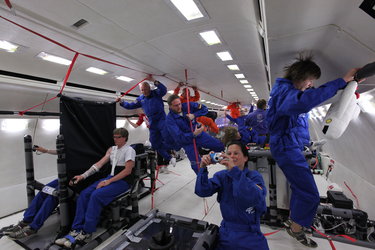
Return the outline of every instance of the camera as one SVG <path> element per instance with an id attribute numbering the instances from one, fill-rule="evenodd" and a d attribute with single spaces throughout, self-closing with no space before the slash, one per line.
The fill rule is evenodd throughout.
<path id="1" fill-rule="evenodd" d="M 37 145 L 33 145 L 32 150 L 34 152 L 36 152 L 36 149 L 40 147 Z"/>
<path id="2" fill-rule="evenodd" d="M 221 153 L 210 153 L 211 160 L 213 163 L 217 163 L 221 161 L 223 158 Z"/>

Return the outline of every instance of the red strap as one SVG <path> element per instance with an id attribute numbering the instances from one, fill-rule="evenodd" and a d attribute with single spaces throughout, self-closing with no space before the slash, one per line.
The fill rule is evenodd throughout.
<path id="1" fill-rule="evenodd" d="M 357 197 L 350 187 L 349 187 L 345 181 L 344 182 L 345 186 L 348 188 L 352 195 L 355 199 L 357 204 L 357 209 L 360 209 L 359 202 L 358 198 Z"/>
<path id="2" fill-rule="evenodd" d="M 61 88 L 59 92 L 60 95 L 63 92 L 63 90 L 65 87 L 71 73 L 73 67 L 79 54 L 77 53 L 76 53 L 72 61 L 72 62 L 69 67 L 65 77 L 63 81 L 62 87 Z M 59 95 L 56 96 L 45 101 L 39 104 L 25 110 L 19 112 L 19 115 L 24 115 L 24 113 L 48 102 L 57 98 Z"/>
<path id="3" fill-rule="evenodd" d="M 10 4 L 10 0 L 5 0 L 6 5 L 11 9 L 13 8 L 11 2 Z"/>
<path id="4" fill-rule="evenodd" d="M 275 234 L 282 230 L 282 229 L 285 227 L 281 228 L 275 231 L 263 234 L 265 237 Z"/>
<path id="5" fill-rule="evenodd" d="M 317 229 L 315 227 L 311 226 L 311 228 L 323 237 L 327 239 L 328 240 L 330 245 L 331 245 L 332 250 L 336 250 L 335 246 L 334 245 L 332 240 L 337 237 L 342 237 L 347 239 L 353 242 L 356 242 L 357 240 L 349 236 L 345 235 L 338 235 L 332 236 L 334 237 L 325 234 L 321 232 Z"/>

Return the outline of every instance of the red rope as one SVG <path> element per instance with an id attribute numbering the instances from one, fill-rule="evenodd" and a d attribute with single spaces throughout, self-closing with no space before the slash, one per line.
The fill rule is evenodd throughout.
<path id="1" fill-rule="evenodd" d="M 353 242 L 356 242 L 357 240 L 349 236 L 345 235 L 338 235 L 332 236 L 334 237 L 325 234 L 321 232 L 317 229 L 314 227 L 312 226 L 310 227 L 320 235 L 328 240 L 330 245 L 331 245 L 332 250 L 336 250 L 336 249 L 333 243 L 333 239 L 337 237 L 342 237 L 347 239 Z"/>
<path id="2" fill-rule="evenodd" d="M 116 63 L 106 60 L 93 56 L 87 54 L 81 53 L 57 41 L 50 38 L 30 29 L 24 26 L 12 21 L 9 19 L 2 16 L 0 16 L 3 19 L 21 28 L 49 41 L 59 46 L 77 54 L 81 54 L 83 56 L 96 60 L 110 64 L 131 70 L 142 73 L 147 74 L 146 72 L 132 68 Z M 200 91 L 207 94 L 212 96 L 220 100 L 227 102 L 229 102 L 217 96 L 213 95 L 210 93 L 200 89 L 197 89 Z M 175 80 L 168 77 L 164 74 L 162 75 L 158 75 L 156 76 L 161 76 L 166 78 L 177 83 L 179 82 Z M 9 0 L 5 0 L 6 4 L 11 8 L 12 7 Z M 185 73 L 186 83 L 187 81 L 187 71 L 185 68 Z M 134 89 L 134 87 L 140 83 L 140 82 L 139 82 L 126 93 L 126 94 L 133 89 Z M 39 104 L 31 108 L 31 109 L 41 105 L 43 104 Z M 47 101 L 47 102 L 54 99 L 56 98 L 53 98 Z M 21 116 L 24 113 L 20 112 Z"/>
<path id="3" fill-rule="evenodd" d="M 195 155 L 197 167 L 198 167 L 198 172 L 200 168 L 200 166 L 199 160 L 197 147 L 196 144 L 196 140 L 194 136 L 193 138 L 193 143 Z M 190 114 L 190 108 L 189 95 L 187 92 L 186 96 L 187 100 L 186 104 L 187 103 L 188 114 Z M 189 117 L 190 127 L 192 132 L 194 133 L 194 128 L 193 130 L 192 122 Z M 185 69 L 185 78 L 187 82 L 187 69 Z"/>
<path id="4" fill-rule="evenodd" d="M 357 209 L 360 209 L 359 202 L 358 198 L 357 197 L 350 187 L 349 187 L 345 181 L 344 182 L 345 186 L 348 188 L 352 195 L 355 199 L 357 204 Z"/>
<path id="5" fill-rule="evenodd" d="M 275 231 L 263 234 L 265 237 L 275 234 L 282 230 L 282 229 L 285 227 L 281 228 Z"/>
<path id="6" fill-rule="evenodd" d="M 63 82 L 62 86 L 59 92 L 59 94 L 61 94 L 66 85 L 67 81 L 68 80 L 71 73 L 73 67 L 79 54 L 77 53 L 76 53 L 72 61 L 72 62 L 69 67 L 64 79 Z M 59 95 L 56 96 L 51 98 L 39 104 L 25 110 L 19 112 L 19 115 L 24 115 L 24 113 L 35 108 L 51 101 L 57 98 Z"/>
<path id="7" fill-rule="evenodd" d="M 6 5 L 11 9 L 13 8 L 11 2 L 10 4 L 10 0 L 5 0 Z"/>

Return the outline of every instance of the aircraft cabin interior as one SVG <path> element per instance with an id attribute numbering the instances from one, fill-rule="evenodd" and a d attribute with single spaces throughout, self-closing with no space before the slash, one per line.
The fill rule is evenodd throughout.
<path id="1" fill-rule="evenodd" d="M 106 0 L 3 0 L 0 4 L 0 249 L 196 249 L 363 249 L 375 247 L 375 0 Z M 210 126 L 198 118 L 209 120 Z"/>

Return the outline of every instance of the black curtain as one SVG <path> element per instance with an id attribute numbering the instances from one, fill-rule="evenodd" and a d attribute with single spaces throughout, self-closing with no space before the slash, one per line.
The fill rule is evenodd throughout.
<path id="1" fill-rule="evenodd" d="M 114 102 L 96 102 L 62 96 L 60 99 L 60 132 L 64 137 L 65 141 L 66 159 L 67 172 L 69 180 L 76 175 L 81 174 L 104 156 L 109 147 L 114 146 L 113 137 L 113 131 L 116 125 L 116 107 Z M 101 168 L 100 173 L 95 175 L 85 182 L 91 182 L 95 179 L 101 178 L 109 174 L 112 168 L 109 163 Z"/>

